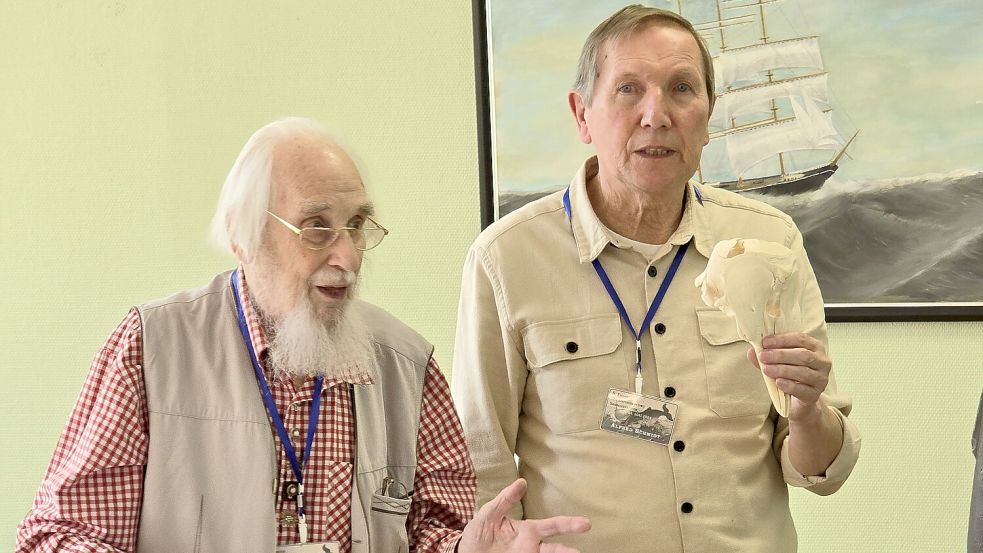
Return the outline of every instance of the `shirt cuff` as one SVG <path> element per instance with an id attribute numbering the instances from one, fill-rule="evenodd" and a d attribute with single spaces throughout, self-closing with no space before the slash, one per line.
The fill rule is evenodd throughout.
<path id="1" fill-rule="evenodd" d="M 439 553 L 456 553 L 458 544 L 463 535 L 463 531 L 455 531 L 454 534 L 449 534 L 442 542 L 439 548 Z"/>
<path id="2" fill-rule="evenodd" d="M 827 407 L 835 413 L 843 429 L 841 448 L 837 455 L 822 476 L 806 476 L 800 473 L 791 462 L 788 451 L 788 436 L 786 436 L 782 446 L 781 463 L 784 480 L 789 486 L 805 488 L 820 494 L 825 495 L 835 492 L 847 478 L 858 460 L 861 441 L 859 431 L 851 421 L 837 409 L 831 407 Z"/>

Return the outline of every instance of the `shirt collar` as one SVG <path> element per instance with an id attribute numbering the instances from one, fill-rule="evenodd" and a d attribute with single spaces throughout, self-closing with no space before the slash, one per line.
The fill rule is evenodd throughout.
<path id="1" fill-rule="evenodd" d="M 266 355 L 269 345 L 268 341 L 257 311 L 252 303 L 245 273 L 241 264 L 237 271 L 239 280 L 238 285 L 239 296 L 238 299 L 244 314 L 248 331 L 253 344 L 254 350 L 257 358 L 263 367 L 269 379 L 269 371 L 265 366 Z"/>
<path id="2" fill-rule="evenodd" d="M 631 247 L 630 241 L 608 229 L 599 219 L 590 202 L 587 192 L 587 183 L 598 174 L 598 166 L 596 155 L 586 160 L 571 182 L 569 189 L 570 204 L 573 214 L 571 227 L 577 247 L 580 263 L 592 262 L 608 244 L 623 247 Z M 693 240 L 699 252 L 708 258 L 713 248 L 714 242 L 710 233 L 703 195 L 697 183 L 690 181 L 686 187 L 686 201 L 680 223 L 667 242 L 673 245 L 681 245 Z"/>

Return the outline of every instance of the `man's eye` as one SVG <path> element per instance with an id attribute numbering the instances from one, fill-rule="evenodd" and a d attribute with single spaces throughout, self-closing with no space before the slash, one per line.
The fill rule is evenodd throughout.
<path id="1" fill-rule="evenodd" d="M 676 86 L 676 90 L 680 92 L 688 92 L 692 90 L 692 87 L 687 83 L 681 83 Z"/>
<path id="2" fill-rule="evenodd" d="M 327 226 L 321 221 L 319 220 L 311 220 L 313 221 L 308 221 L 303 224 L 300 228 L 323 228 Z"/>
<path id="3" fill-rule="evenodd" d="M 628 94 L 634 92 L 635 88 L 634 85 L 628 84 L 624 84 L 619 87 L 618 90 L 621 93 Z"/>

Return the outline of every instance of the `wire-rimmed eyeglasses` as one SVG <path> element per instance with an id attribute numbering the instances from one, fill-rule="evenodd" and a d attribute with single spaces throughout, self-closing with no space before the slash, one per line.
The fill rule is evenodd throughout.
<path id="1" fill-rule="evenodd" d="M 338 238 L 342 231 L 347 231 L 355 248 L 361 251 L 369 250 L 379 245 L 389 231 L 370 217 L 366 217 L 362 226 L 358 227 L 342 227 L 338 228 L 322 227 L 311 227 L 299 228 L 266 209 L 266 212 L 293 232 L 298 235 L 303 246 L 309 249 L 320 250 L 331 246 Z"/>

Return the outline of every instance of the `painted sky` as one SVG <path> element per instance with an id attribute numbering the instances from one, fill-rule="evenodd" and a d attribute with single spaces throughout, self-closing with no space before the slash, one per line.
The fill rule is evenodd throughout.
<path id="1" fill-rule="evenodd" d="M 819 34 L 837 125 L 847 133 L 858 128 L 860 133 L 835 178 L 839 180 L 883 179 L 962 170 L 983 171 L 983 4 L 978 0 L 823 0 L 782 0 L 765 6 L 769 34 L 773 39 Z M 591 149 L 579 142 L 566 100 L 583 40 L 595 26 L 625 3 L 605 0 L 490 0 L 491 52 L 490 66 L 493 80 L 496 175 L 500 190 L 533 190 L 564 186 Z M 683 14 L 695 22 L 706 21 L 715 10 L 714 1 L 683 1 Z M 646 4 L 676 10 L 676 0 L 653 0 Z"/>

